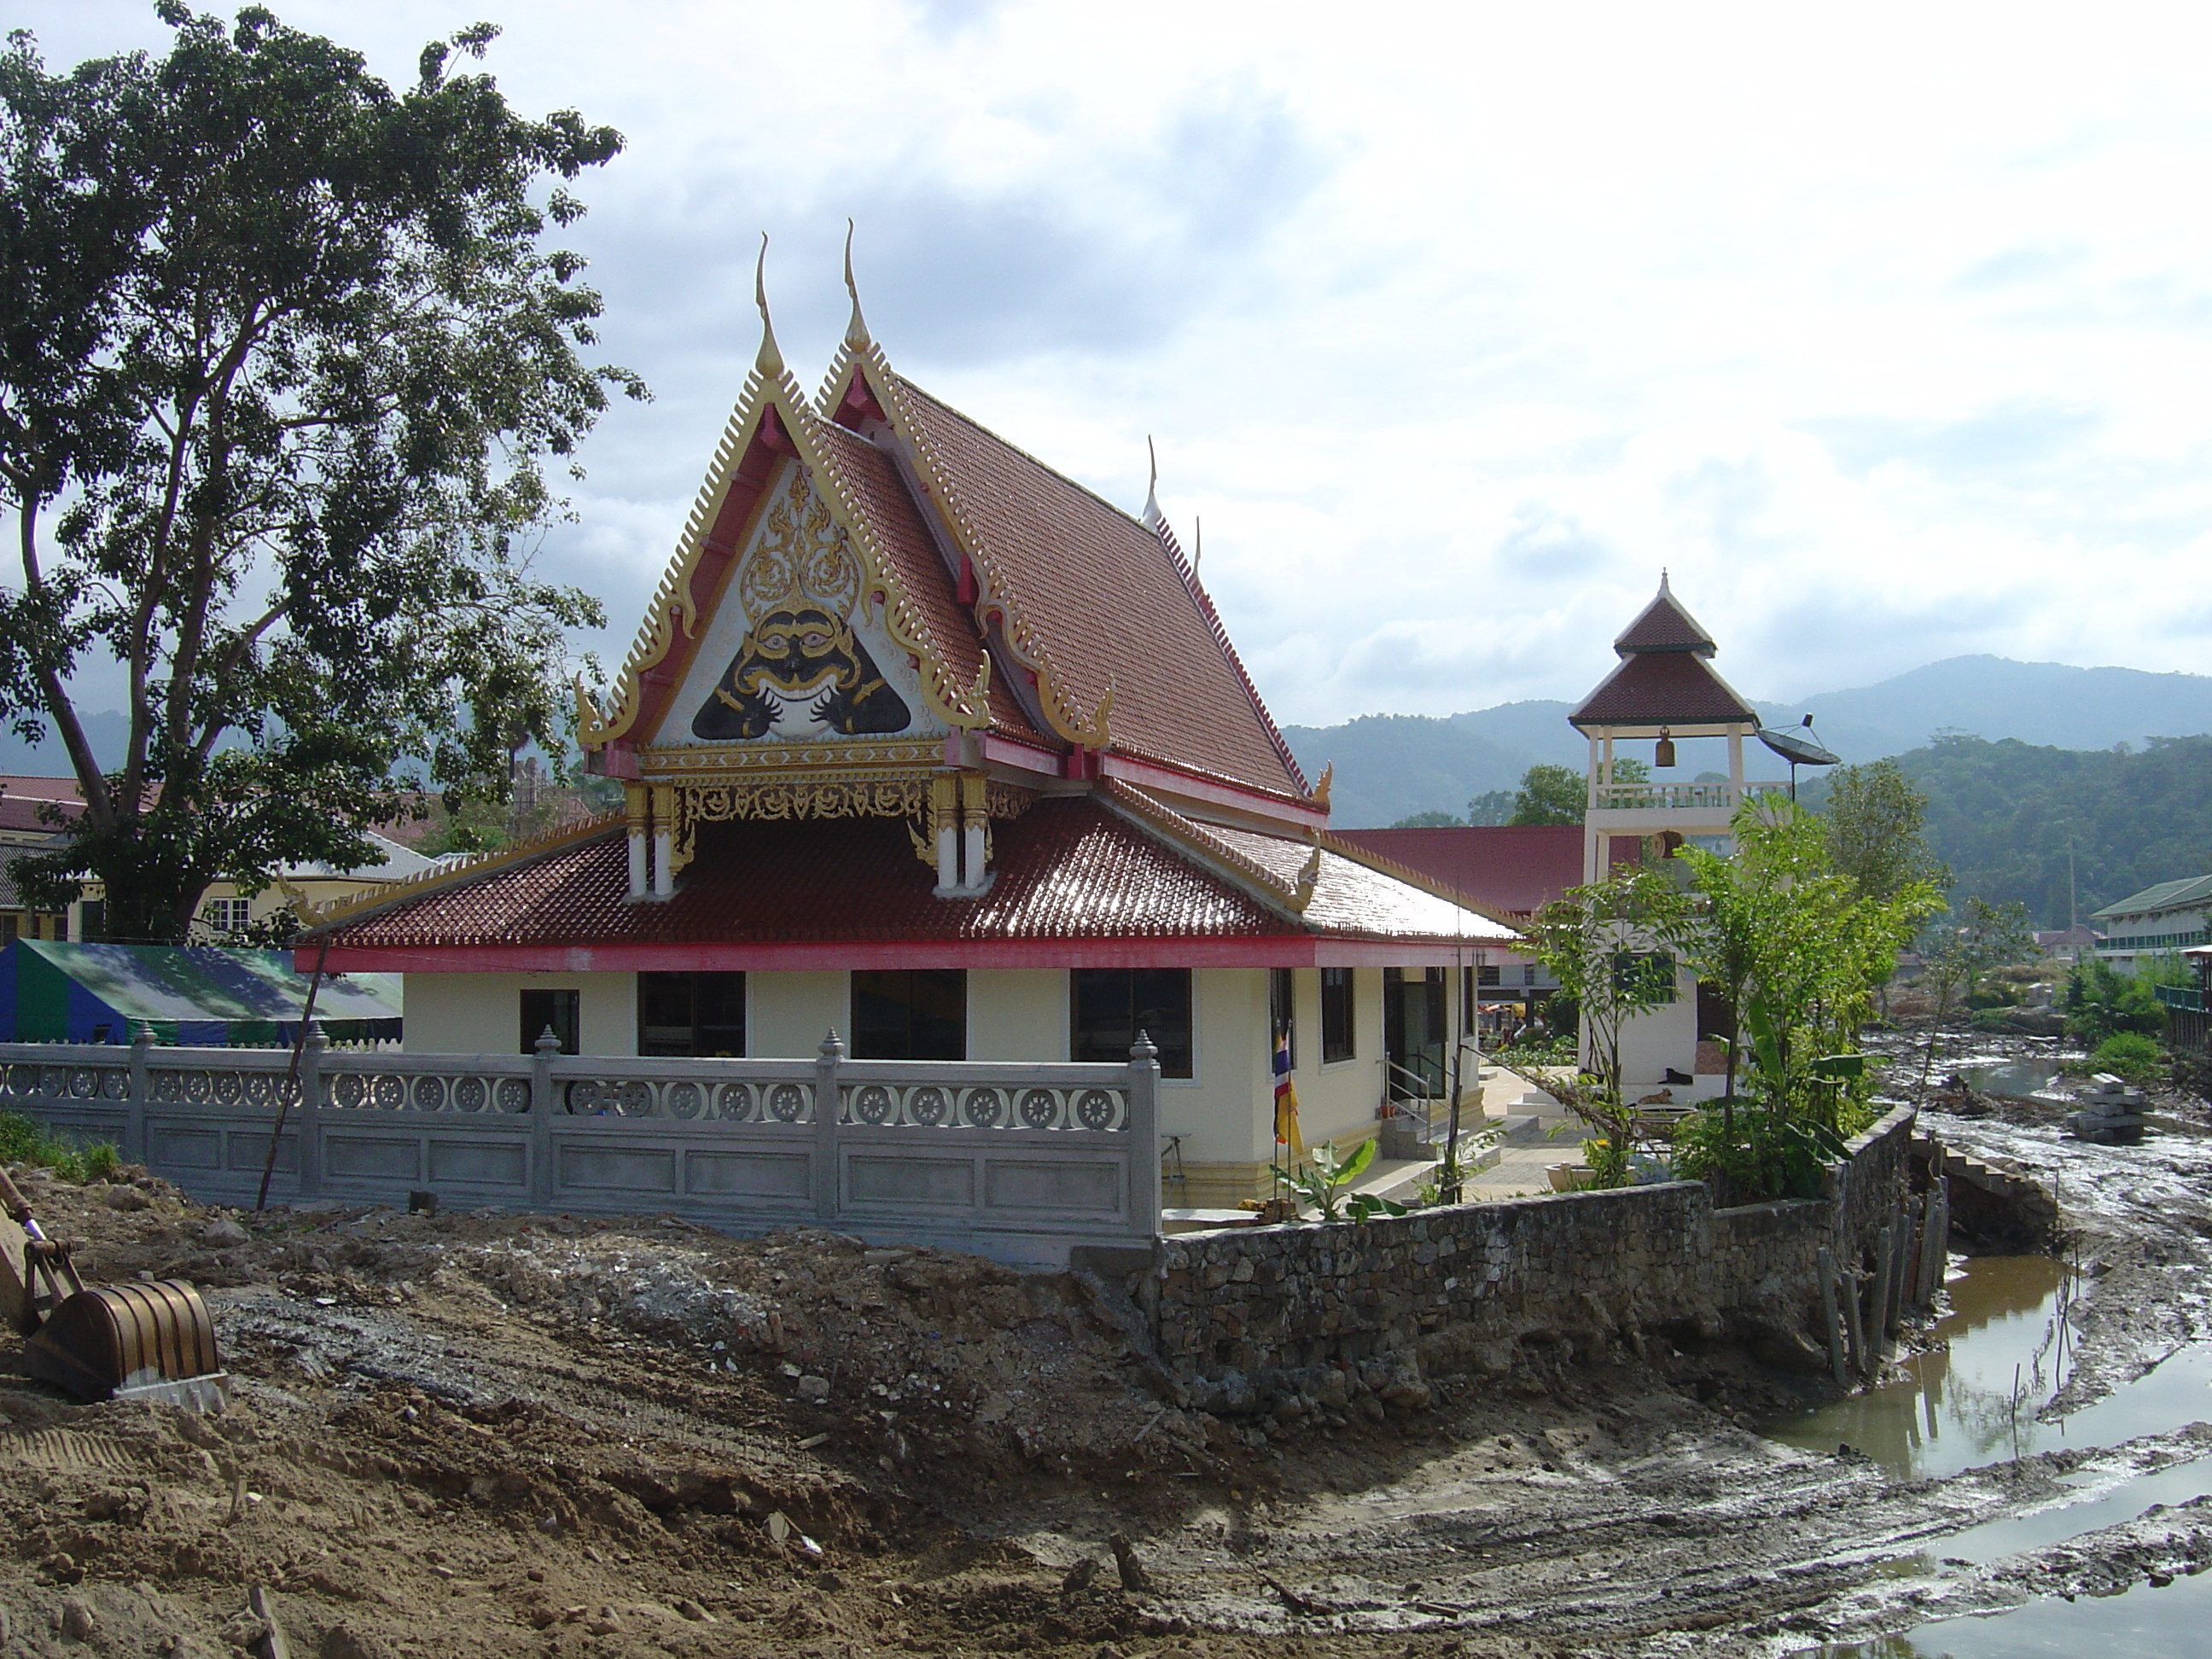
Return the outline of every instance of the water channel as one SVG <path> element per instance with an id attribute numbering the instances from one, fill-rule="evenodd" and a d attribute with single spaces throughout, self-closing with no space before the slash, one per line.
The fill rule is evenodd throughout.
<path id="1" fill-rule="evenodd" d="M 2185 1346 L 2097 1402 L 2058 1420 L 2041 1421 L 2037 1410 L 2066 1383 L 2073 1359 L 2071 1328 L 2064 1315 L 2073 1291 L 2069 1270 L 2051 1257 L 1981 1257 L 1955 1262 L 1947 1284 L 1953 1310 L 1933 1330 L 1950 1346 L 1907 1359 L 1901 1381 L 1767 1425 L 1769 1437 L 1806 1449 L 1828 1453 L 1848 1443 L 1901 1478 L 1937 1478 L 2009 1458 L 2061 1449 L 2100 1447 L 2212 1419 L 2212 1344 Z M 1826 1659 L 1996 1659 L 2094 1652 L 2101 1659 L 2146 1659 L 2204 1650 L 2212 1618 L 2212 1573 L 2107 1597 L 2034 1602 L 2002 1615 L 1930 1623 L 1894 1638 L 1806 1650 Z M 2079 1498 L 1944 1538 L 1926 1553 L 1899 1559 L 1893 1571 L 1936 1574 L 1946 1562 L 1979 1564 L 2136 1518 L 2154 1504 L 2174 1504 L 2212 1491 L 2212 1455 L 2121 1481 L 2078 1476 Z"/>

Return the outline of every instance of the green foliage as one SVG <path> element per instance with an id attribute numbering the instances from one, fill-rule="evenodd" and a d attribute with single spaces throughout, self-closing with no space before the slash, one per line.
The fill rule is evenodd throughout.
<path id="1" fill-rule="evenodd" d="M 255 891 L 288 861 L 356 866 L 370 854 L 362 830 L 397 814 L 407 792 L 434 786 L 457 799 L 504 791 L 510 745 L 526 734 L 550 744 L 568 717 L 565 630 L 604 621 L 598 601 L 532 573 L 534 545 L 564 509 L 547 476 L 572 459 L 615 388 L 646 395 L 627 370 L 586 366 L 601 306 L 577 255 L 541 243 L 584 211 L 565 185 L 619 152 L 620 135 L 564 112 L 535 121 L 514 112 L 488 74 L 447 72 L 450 60 L 481 57 L 496 32 L 481 25 L 424 50 L 416 85 L 397 91 L 367 73 L 361 55 L 248 8 L 234 27 L 163 0 L 170 51 L 100 60 L 51 76 L 23 33 L 0 58 L 0 511 L 13 518 L 19 566 L 0 586 L 0 717 L 28 739 L 57 732 L 87 802 L 79 828 L 59 848 L 15 859 L 17 884 L 49 906 L 100 880 L 112 939 L 181 939 L 213 878 Z M 102 774 L 70 690 L 82 665 L 114 663 L 131 725 L 120 769 Z"/>
<path id="2" fill-rule="evenodd" d="M 1340 1157 L 1333 1142 L 1322 1142 L 1308 1149 L 1308 1162 L 1293 1170 L 1271 1164 L 1273 1175 L 1316 1210 L 1319 1221 L 1331 1223 L 1346 1219 L 1344 1188 L 1369 1166 L 1376 1154 L 1376 1142 L 1371 1139 L 1364 1141 L 1349 1154 Z M 1355 1219 L 1366 1220 L 1375 1211 L 1370 1207 L 1353 1216 Z M 1382 1207 L 1384 1200 L 1374 1200 L 1374 1206 Z M 1404 1213 L 1403 1206 L 1389 1212 Z M 1358 1194 L 1352 1202 L 1358 1205 Z"/>
<path id="3" fill-rule="evenodd" d="M 1531 1067 L 1574 1065 L 1577 1056 L 1575 1040 L 1571 1035 L 1540 1036 L 1526 1030 L 1511 1046 L 1493 1052 L 1489 1057 L 1496 1062 L 1516 1071 Z"/>
<path id="4" fill-rule="evenodd" d="M 2165 1052 L 2155 1038 L 2136 1030 L 2119 1030 L 2106 1037 L 2088 1056 L 2088 1066 L 2093 1073 L 2109 1073 L 2132 1083 L 2143 1084 L 2162 1080 L 2170 1070 Z"/>
<path id="5" fill-rule="evenodd" d="M 1822 817 L 1834 866 L 1862 896 L 1878 900 L 1893 897 L 1917 884 L 1940 890 L 1950 885 L 1949 872 L 1930 852 L 1924 835 L 1927 799 L 1892 758 L 1840 768 L 1830 777 Z"/>
<path id="6" fill-rule="evenodd" d="M 1459 827 L 1463 821 L 1447 811 L 1429 811 L 1413 814 L 1395 822 L 1389 827 L 1396 829 L 1443 827 Z"/>
<path id="7" fill-rule="evenodd" d="M 1515 825 L 1579 824 L 1583 822 L 1589 798 L 1586 776 L 1564 766 L 1541 763 L 1528 769 L 1514 797 L 1509 823 Z"/>
<path id="8" fill-rule="evenodd" d="M 15 1112 L 0 1112 L 0 1163 L 33 1165 L 48 1169 L 62 1178 L 75 1182 L 108 1179 L 122 1167 L 119 1154 L 113 1144 L 101 1141 L 80 1144 L 58 1137 L 40 1123 Z"/>
<path id="9" fill-rule="evenodd" d="M 1895 766 L 1927 798 L 1926 836 L 1933 854 L 1953 870 L 1958 887 L 1997 902 L 2019 901 L 2039 927 L 2062 928 L 2069 920 L 2069 846 L 2078 915 L 2086 922 L 2095 909 L 2157 883 L 2204 872 L 2212 843 L 2212 736 L 2152 738 L 2141 750 L 2076 750 L 1948 733 L 1928 746 L 1896 757 Z M 1807 792 L 1816 796 L 1829 787 L 1825 782 Z"/>
<path id="10" fill-rule="evenodd" d="M 2149 1038 L 2164 1030 L 2165 1018 L 2150 981 L 2140 976 L 2121 974 L 2102 958 L 2083 957 L 2070 970 L 2060 1001 L 2069 1034 L 2094 1048 L 2118 1034 L 2138 1034 Z"/>
<path id="11" fill-rule="evenodd" d="M 1817 1198 L 1826 1168 L 1845 1154 L 1844 1134 L 1827 1124 L 1769 1111 L 1729 1112 L 1724 1107 L 1708 1106 L 1686 1118 L 1674 1132 L 1673 1166 L 1677 1176 L 1705 1182 L 1714 1188 L 1717 1205 L 1757 1203 L 1787 1198 Z"/>
<path id="12" fill-rule="evenodd" d="M 1474 795 L 1468 801 L 1465 823 L 1472 826 L 1499 826 L 1510 823 L 1515 805 L 1516 792 L 1510 790 L 1493 790 Z"/>

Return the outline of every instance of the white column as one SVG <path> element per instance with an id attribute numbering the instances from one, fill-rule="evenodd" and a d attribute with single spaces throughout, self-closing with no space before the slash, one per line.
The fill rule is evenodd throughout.
<path id="1" fill-rule="evenodd" d="M 666 786 L 656 786 L 653 790 L 653 895 L 659 900 L 673 896 L 672 841 L 673 791 Z"/>
<path id="2" fill-rule="evenodd" d="M 628 821 L 628 886 L 630 901 L 644 900 L 648 891 L 647 843 L 649 820 L 648 792 L 644 785 L 634 782 L 626 785 L 625 794 Z"/>

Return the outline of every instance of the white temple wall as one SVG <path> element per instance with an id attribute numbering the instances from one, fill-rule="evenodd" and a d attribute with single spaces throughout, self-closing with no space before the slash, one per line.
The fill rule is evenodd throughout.
<path id="1" fill-rule="evenodd" d="M 526 989 L 574 989 L 579 991 L 580 1048 L 585 1054 L 633 1055 L 636 1051 L 636 976 L 629 973 L 410 973 L 404 975 L 407 999 L 402 1047 L 406 1053 L 508 1054 L 520 1052 L 520 993 Z"/>

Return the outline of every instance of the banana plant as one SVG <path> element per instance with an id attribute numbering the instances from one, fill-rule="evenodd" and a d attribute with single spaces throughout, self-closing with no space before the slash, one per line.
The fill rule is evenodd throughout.
<path id="1" fill-rule="evenodd" d="M 1364 1222 L 1378 1213 L 1401 1215 L 1408 1212 L 1406 1206 L 1370 1194 L 1345 1194 L 1344 1188 L 1368 1168 L 1375 1157 L 1376 1142 L 1368 1139 L 1346 1155 L 1340 1156 L 1332 1142 L 1319 1143 L 1309 1149 L 1309 1162 L 1291 1171 L 1279 1165 L 1271 1166 L 1273 1174 L 1316 1209 L 1317 1219 L 1327 1224 L 1349 1219 Z"/>

